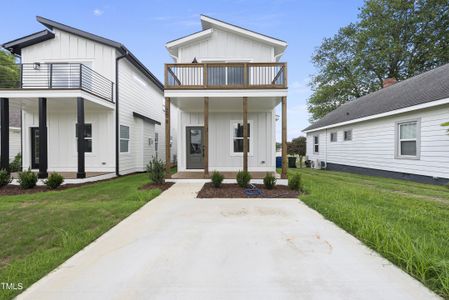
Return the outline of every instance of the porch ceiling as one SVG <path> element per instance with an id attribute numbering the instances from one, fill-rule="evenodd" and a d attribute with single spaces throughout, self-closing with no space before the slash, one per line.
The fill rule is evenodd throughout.
<path id="1" fill-rule="evenodd" d="M 243 108 L 243 101 L 242 97 L 234 97 L 232 98 L 228 97 L 224 98 L 214 97 L 209 97 L 209 112 L 241 112 Z M 276 107 L 281 101 L 281 97 L 276 97 L 252 98 L 248 97 L 248 112 L 263 111 L 270 111 Z M 186 98 L 178 98 L 174 97 L 176 98 L 171 98 L 171 101 L 175 106 L 183 111 L 196 112 L 203 112 L 204 97 Z"/>
<path id="2" fill-rule="evenodd" d="M 76 112 L 77 108 L 77 98 L 47 98 L 47 112 L 53 112 L 70 111 Z M 34 98 L 29 98 L 27 99 L 10 99 L 10 102 L 16 105 L 20 105 L 24 109 L 38 111 L 38 99 Z M 111 110 L 111 108 L 99 104 L 91 101 L 84 101 L 85 111 L 100 111 Z"/>

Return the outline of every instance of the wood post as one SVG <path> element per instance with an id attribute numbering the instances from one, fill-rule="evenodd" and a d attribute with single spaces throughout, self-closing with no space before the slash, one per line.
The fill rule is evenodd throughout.
<path id="1" fill-rule="evenodd" d="M 204 96 L 204 148 L 203 152 L 204 158 L 204 178 L 208 178 L 209 176 L 209 168 L 208 164 L 209 152 L 209 138 L 208 140 L 209 134 L 209 129 L 208 131 L 209 125 L 208 119 L 209 109 L 209 98 Z"/>
<path id="2" fill-rule="evenodd" d="M 39 98 L 38 102 L 39 124 L 39 169 L 38 178 L 47 178 L 48 176 L 47 167 L 48 169 L 48 156 L 47 121 L 47 98 Z"/>
<path id="3" fill-rule="evenodd" d="M 85 121 L 84 100 L 82 97 L 78 97 L 77 100 L 77 149 L 78 155 L 77 174 L 77 178 L 86 178 L 85 167 L 85 136 L 84 138 L 85 132 Z"/>
<path id="4" fill-rule="evenodd" d="M 284 95 L 284 97 L 282 97 L 282 169 L 281 178 L 286 179 L 287 177 L 287 163 L 288 165 L 287 156 L 287 99 Z"/>
<path id="5" fill-rule="evenodd" d="M 243 97 L 243 170 L 247 172 L 248 170 L 248 119 L 248 99 L 247 97 Z"/>
<path id="6" fill-rule="evenodd" d="M 9 98 L 0 98 L 0 120 L 1 134 L 0 141 L 1 145 L 0 156 L 0 170 L 9 170 Z"/>
<path id="7" fill-rule="evenodd" d="M 171 159 L 170 134 L 171 125 L 170 114 L 170 98 L 166 96 L 165 101 L 165 154 L 166 174 L 166 178 L 171 178 Z"/>

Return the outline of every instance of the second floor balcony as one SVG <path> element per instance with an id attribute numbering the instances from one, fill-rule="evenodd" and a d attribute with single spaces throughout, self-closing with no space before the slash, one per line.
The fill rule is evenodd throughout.
<path id="1" fill-rule="evenodd" d="M 6 66 L 0 73 L 0 89 L 56 89 L 79 89 L 110 102 L 113 102 L 113 95 L 114 83 L 105 77 L 94 71 L 85 65 L 78 63 L 24 63 L 11 66 Z"/>
<path id="2" fill-rule="evenodd" d="M 165 89 L 260 89 L 287 89 L 287 67 L 286 63 L 191 63 L 189 64 L 165 64 Z"/>

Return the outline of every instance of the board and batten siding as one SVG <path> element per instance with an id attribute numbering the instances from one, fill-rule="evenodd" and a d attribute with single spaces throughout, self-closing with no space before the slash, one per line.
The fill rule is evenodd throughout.
<path id="1" fill-rule="evenodd" d="M 190 43 L 179 48 L 179 52 L 178 63 L 191 63 L 195 57 L 200 61 L 204 59 L 220 61 L 221 60 L 250 60 L 256 62 L 274 62 L 274 48 L 268 45 L 242 36 L 231 32 L 218 29 L 214 29 L 213 33 L 209 38 Z"/>
<path id="2" fill-rule="evenodd" d="M 401 114 L 329 129 L 307 133 L 307 155 L 310 160 L 323 160 L 331 163 L 368 168 L 421 175 L 444 178 L 449 178 L 449 136 L 446 129 L 440 125 L 449 120 L 449 106 L 447 105 Z M 420 159 L 402 159 L 395 158 L 396 144 L 395 132 L 397 122 L 415 119 L 421 119 Z M 313 139 L 314 135 L 319 135 L 320 146 L 319 153 L 313 153 Z M 352 128 L 352 141 L 343 141 L 343 131 Z M 330 142 L 330 132 L 338 132 L 337 142 Z"/>
<path id="3" fill-rule="evenodd" d="M 23 63 L 35 63 L 33 62 L 48 63 L 65 62 L 86 64 L 95 71 L 113 82 L 115 81 L 115 59 L 117 55 L 116 50 L 112 47 L 60 30 L 54 28 L 55 38 L 23 48 L 21 57 Z"/>
<path id="4" fill-rule="evenodd" d="M 76 127 L 77 117 L 76 110 L 70 111 L 60 111 L 49 110 L 47 114 L 48 146 L 48 170 L 62 172 L 77 172 L 77 150 Z M 114 135 L 115 137 L 114 122 L 114 114 L 112 110 L 99 110 L 91 111 L 86 108 L 85 115 L 85 123 L 92 123 L 92 153 L 85 153 L 85 161 L 86 171 L 95 171 L 114 172 L 115 168 Z M 39 127 L 39 121 L 37 109 L 23 109 L 22 117 L 23 119 L 23 164 L 24 170 L 31 166 L 31 127 Z M 63 101 L 72 101 L 70 100 L 60 100 Z"/>
<path id="5" fill-rule="evenodd" d="M 228 171 L 237 171 L 243 169 L 243 159 L 241 155 L 231 153 L 232 140 L 231 137 L 231 121 L 242 121 L 242 114 L 235 112 L 209 112 L 209 170 Z M 250 171 L 275 171 L 275 147 L 274 124 L 274 114 L 271 112 L 248 112 L 248 121 L 253 124 L 251 129 L 252 141 L 249 142 L 252 147 L 248 156 L 248 165 Z M 178 134 L 178 167 L 180 171 L 186 171 L 186 126 L 203 126 L 203 113 L 179 111 L 179 124 L 177 130 L 183 134 Z"/>
<path id="6" fill-rule="evenodd" d="M 119 73 L 119 124 L 130 127 L 130 132 L 129 153 L 120 153 L 119 167 L 121 174 L 143 171 L 143 167 L 149 162 L 136 157 L 144 154 L 143 149 L 148 143 L 148 138 L 154 139 L 155 137 L 151 129 L 141 129 L 147 121 L 142 122 L 142 120 L 133 116 L 133 111 L 157 121 L 161 122 L 161 125 L 155 125 L 155 132 L 159 132 L 159 146 L 158 157 L 162 159 L 165 157 L 165 145 L 163 133 L 163 126 L 164 122 L 163 115 L 163 92 L 159 90 L 152 81 L 151 81 L 140 72 L 127 60 L 120 60 Z M 148 134 L 152 134 L 152 136 L 145 136 Z"/>

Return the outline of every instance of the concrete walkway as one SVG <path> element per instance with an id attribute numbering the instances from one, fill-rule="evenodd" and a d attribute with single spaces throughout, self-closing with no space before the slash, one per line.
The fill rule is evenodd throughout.
<path id="1" fill-rule="evenodd" d="M 195 199 L 195 192 L 201 188 L 202 183 L 176 183 L 173 187 L 132 215 L 24 292 L 18 299 L 241 299 L 429 299 L 438 298 L 418 282 L 364 246 L 359 241 L 295 199 L 270 200 L 252 199 Z"/>

